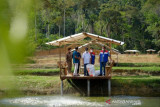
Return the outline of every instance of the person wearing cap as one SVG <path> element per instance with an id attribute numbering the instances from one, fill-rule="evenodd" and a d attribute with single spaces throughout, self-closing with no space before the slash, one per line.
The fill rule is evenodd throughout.
<path id="1" fill-rule="evenodd" d="M 95 62 L 95 52 L 93 52 L 93 48 L 90 49 L 91 60 L 91 64 L 93 64 L 94 66 Z"/>
<path id="2" fill-rule="evenodd" d="M 68 66 L 68 73 L 71 73 L 72 65 L 72 55 L 71 48 L 68 48 L 68 53 L 66 55 L 66 62 Z"/>
<path id="3" fill-rule="evenodd" d="M 79 76 L 77 73 L 78 66 L 79 58 L 77 53 L 78 49 L 78 47 L 76 47 L 72 55 L 73 59 L 73 61 L 75 68 L 74 66 L 74 71 L 73 76 Z"/>
<path id="4" fill-rule="evenodd" d="M 103 46 L 101 51 L 99 55 L 100 69 L 100 76 L 106 75 L 105 74 L 105 68 L 106 64 L 108 61 L 108 57 L 110 57 L 110 61 L 111 61 L 111 57 L 108 50 L 107 51 L 105 46 Z M 103 70 L 102 71 L 102 69 L 103 69 Z"/>
<path id="5" fill-rule="evenodd" d="M 87 66 L 88 63 L 89 65 L 91 58 L 89 51 L 88 53 L 88 48 L 85 48 L 85 51 L 82 56 L 83 60 L 84 68 L 84 76 L 89 76 L 86 66 Z"/>

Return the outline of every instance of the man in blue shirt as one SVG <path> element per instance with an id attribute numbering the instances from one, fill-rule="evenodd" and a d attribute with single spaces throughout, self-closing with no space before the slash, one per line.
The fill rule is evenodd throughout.
<path id="1" fill-rule="evenodd" d="M 73 76 L 78 76 L 77 72 L 79 59 L 77 51 L 78 51 L 78 47 L 76 47 L 75 50 L 72 55 L 73 58 L 73 62 L 75 66 Z"/>
<path id="2" fill-rule="evenodd" d="M 99 55 L 100 69 L 100 76 L 105 75 L 105 68 L 106 64 L 108 61 L 108 57 L 110 57 L 110 62 L 111 60 L 111 58 L 109 53 L 108 50 L 107 51 L 105 46 L 103 46 L 101 51 Z M 102 71 L 102 69 L 103 69 L 103 70 Z"/>

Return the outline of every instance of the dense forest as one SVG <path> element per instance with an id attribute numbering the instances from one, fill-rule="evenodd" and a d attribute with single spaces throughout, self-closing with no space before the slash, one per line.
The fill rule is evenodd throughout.
<path id="1" fill-rule="evenodd" d="M 34 46 L 38 49 L 49 49 L 54 47 L 48 46 L 44 44 L 49 41 L 50 41 L 77 33 L 84 32 L 88 32 L 119 40 L 125 42 L 125 45 L 122 47 L 114 47 L 122 51 L 128 49 L 136 49 L 144 53 L 146 52 L 146 49 L 155 49 L 156 51 L 160 50 L 160 0 L 40 0 L 35 0 L 35 4 L 30 15 L 33 20 L 31 20 L 32 25 L 30 28 L 30 40 Z"/>

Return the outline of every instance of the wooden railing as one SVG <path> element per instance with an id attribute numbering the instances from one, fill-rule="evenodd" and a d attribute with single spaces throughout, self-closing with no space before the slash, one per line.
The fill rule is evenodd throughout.
<path id="1" fill-rule="evenodd" d="M 105 69 L 105 76 L 107 77 L 111 77 L 112 69 L 112 68 L 114 64 L 114 59 L 112 62 L 111 60 L 110 66 L 106 66 Z"/>

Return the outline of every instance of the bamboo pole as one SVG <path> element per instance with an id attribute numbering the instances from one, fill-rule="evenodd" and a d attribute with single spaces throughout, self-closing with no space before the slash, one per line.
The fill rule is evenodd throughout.
<path id="1" fill-rule="evenodd" d="M 88 78 L 87 83 L 87 95 L 89 98 L 90 94 L 90 80 Z"/>
<path id="2" fill-rule="evenodd" d="M 109 45 L 110 51 L 110 58 L 112 54 L 112 48 L 111 50 L 112 43 L 110 41 Z"/>
<path id="3" fill-rule="evenodd" d="M 112 80 L 108 79 L 108 96 L 111 96 L 111 81 Z"/>
<path id="4" fill-rule="evenodd" d="M 59 43 L 59 55 L 60 67 L 60 79 L 61 77 L 62 72 L 61 69 L 61 47 L 60 49 L 61 43 Z"/>
<path id="5" fill-rule="evenodd" d="M 64 49 L 65 52 L 65 56 L 66 54 L 66 44 L 64 47 L 65 51 Z"/>
<path id="6" fill-rule="evenodd" d="M 61 80 L 61 96 L 63 96 L 63 80 Z"/>

